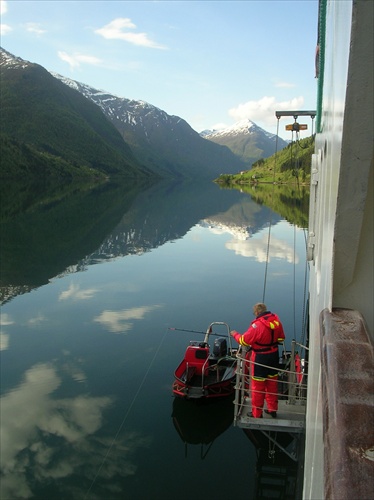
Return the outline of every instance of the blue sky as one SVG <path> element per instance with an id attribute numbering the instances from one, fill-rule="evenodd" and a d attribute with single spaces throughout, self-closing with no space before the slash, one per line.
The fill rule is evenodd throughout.
<path id="1" fill-rule="evenodd" d="M 270 132 L 276 132 L 275 110 L 314 110 L 316 106 L 317 87 L 314 71 L 314 62 L 317 33 L 318 0 L 251 0 L 125 1 L 97 0 L 65 1 L 1 0 L 1 47 L 15 55 L 73 79 L 122 97 L 145 101 L 185 120 L 197 131 L 228 126 L 247 117 Z M 279 128 L 281 137 L 290 139 L 284 129 L 286 123 L 291 123 L 293 119 L 282 119 Z M 308 123 L 310 130 L 310 120 L 303 118 L 299 123 Z"/>

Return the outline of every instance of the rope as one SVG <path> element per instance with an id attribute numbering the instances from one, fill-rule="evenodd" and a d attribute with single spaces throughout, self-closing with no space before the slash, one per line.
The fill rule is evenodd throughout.
<path id="1" fill-rule="evenodd" d="M 295 174 L 298 192 L 301 199 L 301 188 L 299 178 L 299 148 L 303 149 L 300 143 L 300 136 L 298 132 L 295 132 L 296 138 L 295 142 L 297 146 L 295 157 L 293 155 L 293 132 L 292 130 L 291 153 L 291 167 L 293 164 Z M 305 263 L 304 280 L 303 299 L 302 322 L 302 329 L 300 339 L 305 344 L 306 324 L 306 309 L 307 281 L 309 266 L 307 259 Z M 294 324 L 293 326 L 294 330 L 294 338 L 297 338 L 296 331 L 296 265 L 295 261 L 296 251 L 296 227 L 294 224 L 294 245 L 293 252 L 294 250 L 293 287 L 293 302 Z M 303 231 L 304 237 L 305 249 L 307 246 L 307 237 L 305 227 Z M 313 136 L 313 128 L 314 118 L 312 115 L 312 138 Z"/>
<path id="2" fill-rule="evenodd" d="M 274 169 L 273 176 L 273 182 L 275 182 L 275 176 L 277 164 L 278 142 L 279 129 L 280 117 L 278 117 L 277 125 L 276 138 L 275 155 Z"/>
<path id="3" fill-rule="evenodd" d="M 288 368 L 287 370 L 279 368 L 275 368 L 271 366 L 262 364 L 257 362 L 254 362 L 250 360 L 244 359 L 246 358 L 241 358 L 246 364 L 259 366 L 273 369 L 275 370 L 279 373 L 284 373 L 288 374 L 299 375 L 299 374 L 300 373 L 291 371 Z"/>
<path id="4" fill-rule="evenodd" d="M 115 443 L 128 417 L 138 397 L 157 356 L 166 337 L 168 330 L 166 329 L 164 334 L 156 351 L 148 367 L 140 384 L 120 425 L 100 465 L 88 489 L 84 498 L 87 499 L 89 494 L 99 475 L 109 454 Z"/>
<path id="5" fill-rule="evenodd" d="M 265 303 L 265 296 L 267 279 L 268 267 L 269 259 L 270 243 L 271 235 L 271 231 L 272 221 L 270 217 L 269 225 L 268 236 L 267 247 L 266 260 L 265 267 L 264 284 L 263 291 L 262 302 Z"/>
<path id="6" fill-rule="evenodd" d="M 308 264 L 306 260 L 304 278 L 303 303 L 301 332 L 300 336 L 296 334 L 296 226 L 294 223 L 293 250 L 293 306 L 293 338 L 300 337 L 301 342 L 305 343 L 306 322 L 305 317 L 306 312 L 305 307 L 307 290 Z M 295 132 L 295 141 L 294 138 L 294 130 L 292 130 L 292 134 L 290 148 L 290 164 L 296 178 L 296 182 L 298 194 L 301 196 L 301 189 L 299 175 L 300 166 L 299 157 L 299 148 L 302 148 L 300 144 L 300 136 L 297 130 Z M 262 302 L 266 304 L 266 299 L 265 301 L 269 263 L 270 246 L 272 225 L 272 216 L 270 216 L 268 234 L 266 256 Z M 276 142 L 274 159 L 273 180 L 273 191 L 275 184 L 277 167 L 278 153 L 278 142 L 280 119 L 278 115 L 277 120 Z M 313 138 L 314 126 L 314 116 L 312 116 L 312 136 Z M 307 236 L 304 228 L 304 237 L 305 245 L 307 245 Z M 293 148 L 296 147 L 296 152 Z"/>
<path id="7" fill-rule="evenodd" d="M 295 340 L 296 336 L 296 226 L 294 223 L 294 229 L 293 250 L 293 317 L 294 315 L 293 322 L 293 331 L 294 329 L 293 337 Z"/>
<path id="8" fill-rule="evenodd" d="M 265 265 L 264 284 L 263 289 L 262 302 L 265 303 L 265 299 L 267 279 L 268 267 L 269 261 L 270 243 L 271 235 L 272 219 L 272 215 L 270 215 L 269 226 L 267 246 L 266 261 Z M 274 191 L 276 170 L 277 168 L 278 147 L 279 125 L 280 119 L 278 116 L 277 123 L 276 139 L 275 152 L 275 156 L 273 172 L 273 186 L 272 191 Z M 270 213 L 273 214 L 272 210 Z"/>

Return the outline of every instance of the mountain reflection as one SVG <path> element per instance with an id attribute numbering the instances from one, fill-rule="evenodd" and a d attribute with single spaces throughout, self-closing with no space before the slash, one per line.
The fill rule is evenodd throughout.
<path id="1" fill-rule="evenodd" d="M 272 221 L 273 225 L 281 219 L 271 210 L 252 201 L 248 195 L 232 190 L 221 190 L 213 183 L 202 183 L 162 181 L 152 186 L 129 186 L 114 182 L 87 190 L 77 190 L 52 201 L 33 204 L 32 208 L 2 218 L 1 231 L 1 302 L 47 283 L 54 277 L 84 270 L 88 266 L 121 256 L 141 254 L 173 240 L 183 237 L 191 227 L 201 221 L 244 236 L 255 233 Z M 61 301 L 73 294 L 83 299 L 95 294 L 95 290 L 83 291 L 72 289 L 61 295 Z"/>

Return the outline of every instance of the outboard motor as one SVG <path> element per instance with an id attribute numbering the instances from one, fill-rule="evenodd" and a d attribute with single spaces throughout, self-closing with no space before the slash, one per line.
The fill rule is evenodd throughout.
<path id="1" fill-rule="evenodd" d="M 225 338 L 218 338 L 214 341 L 213 352 L 213 356 L 216 357 L 222 357 L 227 355 L 227 342 Z"/>

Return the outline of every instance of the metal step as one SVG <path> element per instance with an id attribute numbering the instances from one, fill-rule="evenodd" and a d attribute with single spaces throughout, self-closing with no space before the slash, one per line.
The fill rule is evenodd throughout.
<path id="1" fill-rule="evenodd" d="M 278 407 L 277 418 L 273 418 L 264 412 L 262 418 L 254 418 L 249 416 L 252 410 L 250 398 L 245 397 L 243 402 L 237 410 L 236 417 L 233 424 L 241 428 L 257 430 L 279 431 L 295 433 L 300 433 L 304 431 L 305 425 L 305 415 L 306 409 L 305 405 L 299 404 L 290 404 L 285 400 L 280 400 L 278 403 Z"/>

